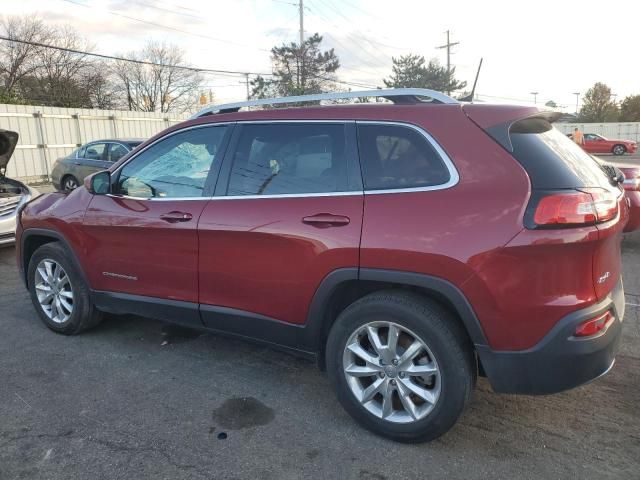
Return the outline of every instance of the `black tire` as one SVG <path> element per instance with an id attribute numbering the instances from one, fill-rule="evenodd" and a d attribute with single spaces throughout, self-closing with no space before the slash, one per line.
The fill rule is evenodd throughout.
<path id="1" fill-rule="evenodd" d="M 61 181 L 61 187 L 63 191 L 68 192 L 72 191 L 73 190 L 79 186 L 79 182 L 78 181 L 73 175 L 69 174 L 63 177 Z"/>
<path id="2" fill-rule="evenodd" d="M 616 144 L 612 149 L 612 153 L 615 155 L 620 156 L 625 154 L 626 152 L 626 148 L 624 145 L 620 144 Z"/>
<path id="3" fill-rule="evenodd" d="M 38 314 L 47 327 L 58 333 L 69 335 L 74 335 L 97 325 L 102 321 L 103 314 L 92 305 L 90 298 L 90 291 L 79 269 L 63 245 L 57 242 L 52 242 L 38 248 L 31 257 L 27 270 L 29 290 L 33 304 Z M 51 260 L 61 266 L 69 279 L 69 287 L 73 294 L 73 307 L 67 320 L 60 322 L 56 322 L 49 317 L 41 305 L 36 292 L 36 284 L 39 277 L 37 268 L 42 260 Z"/>
<path id="4" fill-rule="evenodd" d="M 326 351 L 327 373 L 338 399 L 347 412 L 364 427 L 375 433 L 393 440 L 412 443 L 430 441 L 444 434 L 454 425 L 461 414 L 474 389 L 477 375 L 477 367 L 472 345 L 466 333 L 450 312 L 437 303 L 417 294 L 398 291 L 383 291 L 370 294 L 353 303 L 342 312 L 333 325 L 328 338 Z M 410 423 L 394 423 L 373 414 L 362 405 L 348 385 L 343 366 L 343 357 L 346 345 L 351 335 L 364 325 L 381 319 L 385 319 L 412 331 L 428 346 L 440 369 L 440 389 L 439 396 L 432 409 L 426 416 Z"/>

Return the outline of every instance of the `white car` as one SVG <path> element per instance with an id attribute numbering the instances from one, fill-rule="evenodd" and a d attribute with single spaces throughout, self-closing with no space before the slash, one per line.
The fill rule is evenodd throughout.
<path id="1" fill-rule="evenodd" d="M 13 153 L 18 140 L 18 133 L 11 131 L 0 129 L 0 247 L 8 245 L 13 245 L 15 241 L 15 235 L 17 212 L 19 208 L 31 199 L 39 195 L 38 191 L 22 183 L 5 176 L 7 165 Z"/>

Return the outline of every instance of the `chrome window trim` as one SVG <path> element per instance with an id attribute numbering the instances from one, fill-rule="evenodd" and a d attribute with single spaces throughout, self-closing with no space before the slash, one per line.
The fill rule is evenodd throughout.
<path id="1" fill-rule="evenodd" d="M 357 120 L 347 119 L 301 119 L 279 120 L 254 120 L 223 122 L 213 122 L 196 125 L 180 129 L 158 139 L 135 154 L 111 173 L 113 175 L 153 145 L 169 137 L 192 129 L 239 124 L 313 123 L 347 124 L 351 123 L 367 125 L 390 125 L 410 128 L 420 133 L 435 150 L 449 171 L 450 179 L 446 183 L 437 185 L 420 187 L 368 190 L 358 191 L 330 192 L 298 194 L 237 195 L 232 195 L 200 197 L 172 197 L 168 198 L 156 197 L 136 197 L 109 193 L 107 196 L 132 200 L 149 201 L 220 200 L 225 200 L 279 198 L 299 198 L 374 195 L 382 194 L 411 193 L 449 189 L 459 183 L 459 174 L 455 166 L 447 153 L 431 135 L 421 127 L 411 123 L 398 121 Z"/>

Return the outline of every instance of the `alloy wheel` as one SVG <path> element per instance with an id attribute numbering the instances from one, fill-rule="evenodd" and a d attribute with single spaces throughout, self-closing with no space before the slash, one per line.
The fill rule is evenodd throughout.
<path id="1" fill-rule="evenodd" d="M 624 147 L 623 147 L 619 145 L 615 147 L 613 153 L 617 155 L 622 155 L 625 151 Z"/>
<path id="2" fill-rule="evenodd" d="M 61 324 L 69 320 L 74 308 L 74 296 L 72 286 L 69 277 L 61 265 L 55 261 L 50 259 L 42 259 L 36 267 L 35 290 L 38 301 L 43 311 L 47 317 L 55 323 Z"/>
<path id="3" fill-rule="evenodd" d="M 67 177 L 64 182 L 63 187 L 65 191 L 69 191 L 73 190 L 78 187 L 77 181 L 72 177 Z"/>
<path id="4" fill-rule="evenodd" d="M 396 323 L 383 321 L 374 321 L 359 327 L 350 337 L 346 344 L 343 355 L 343 368 L 347 383 L 352 393 L 364 408 L 377 417 L 395 423 L 411 423 L 426 417 L 434 408 L 440 396 L 441 384 L 441 373 L 435 357 L 425 342 L 410 330 Z"/>

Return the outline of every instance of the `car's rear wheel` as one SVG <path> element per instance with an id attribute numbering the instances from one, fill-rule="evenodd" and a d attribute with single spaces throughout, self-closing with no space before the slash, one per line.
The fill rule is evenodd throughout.
<path id="1" fill-rule="evenodd" d="M 615 155 L 619 155 L 617 156 L 624 155 L 626 152 L 626 148 L 624 145 L 618 144 L 613 147 L 612 152 Z"/>
<path id="2" fill-rule="evenodd" d="M 28 283 L 32 301 L 41 319 L 51 330 L 68 335 L 79 333 L 98 324 L 102 318 L 102 313 L 91 304 L 89 289 L 80 272 L 62 244 L 56 242 L 46 244 L 36 250 L 30 260 L 28 270 Z"/>
<path id="3" fill-rule="evenodd" d="M 475 358 L 467 335 L 449 312 L 436 303 L 413 293 L 386 291 L 371 294 L 357 301 L 342 312 L 331 329 L 327 344 L 327 372 L 341 404 L 361 424 L 375 433 L 395 440 L 409 442 L 429 441 L 441 436 L 455 424 L 474 388 L 476 377 Z"/>
<path id="4" fill-rule="evenodd" d="M 62 180 L 61 184 L 64 191 L 69 192 L 73 190 L 79 186 L 79 183 L 77 179 L 72 175 L 66 175 Z"/>

